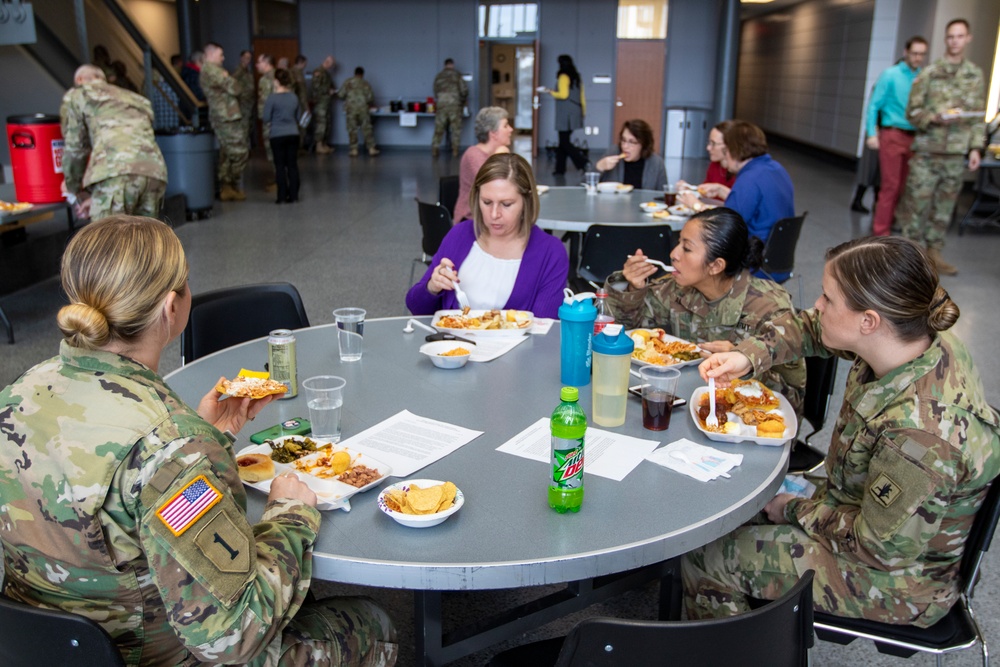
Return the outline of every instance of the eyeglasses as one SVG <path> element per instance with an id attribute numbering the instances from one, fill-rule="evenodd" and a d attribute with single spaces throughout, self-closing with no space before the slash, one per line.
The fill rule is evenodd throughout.
<path id="1" fill-rule="evenodd" d="M 640 145 L 639 141 L 635 139 L 626 139 L 622 138 L 620 143 L 622 144 L 633 145 Z"/>
<path id="2" fill-rule="evenodd" d="M 720 147 L 724 146 L 724 142 L 715 142 L 710 140 L 707 144 L 708 149 L 709 148 L 713 148 Z"/>

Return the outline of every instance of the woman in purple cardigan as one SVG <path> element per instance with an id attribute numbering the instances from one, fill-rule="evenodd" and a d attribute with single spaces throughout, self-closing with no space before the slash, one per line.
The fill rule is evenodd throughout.
<path id="1" fill-rule="evenodd" d="M 539 203 L 534 177 L 527 161 L 515 154 L 498 154 L 490 157 L 479 171 L 470 194 L 473 219 L 456 224 L 446 236 L 423 277 L 409 291 L 406 298 L 407 307 L 415 315 L 431 314 L 438 310 L 459 308 L 453 286 L 460 281 L 473 309 L 514 309 L 530 311 L 538 317 L 554 318 L 562 301 L 569 268 L 568 255 L 561 241 L 535 226 L 538 215 Z"/>

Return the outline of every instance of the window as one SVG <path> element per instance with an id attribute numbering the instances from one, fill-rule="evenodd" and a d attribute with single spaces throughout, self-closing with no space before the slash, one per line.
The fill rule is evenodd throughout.
<path id="1" fill-rule="evenodd" d="M 483 3 L 479 7 L 479 38 L 513 38 L 527 34 L 532 36 L 537 32 L 538 12 L 538 3 L 499 4 Z"/>
<path id="2" fill-rule="evenodd" d="M 617 38 L 622 39 L 665 39 L 667 27 L 667 0 L 619 0 L 617 27 Z"/>

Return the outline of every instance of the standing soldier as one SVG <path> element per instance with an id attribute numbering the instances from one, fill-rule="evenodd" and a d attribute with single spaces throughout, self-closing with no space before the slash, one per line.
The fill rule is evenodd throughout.
<path id="1" fill-rule="evenodd" d="M 67 192 L 80 194 L 81 203 L 78 211 L 83 218 L 88 210 L 91 220 L 95 221 L 114 214 L 126 214 L 156 217 L 166 189 L 167 170 L 153 133 L 153 113 L 151 103 L 140 95 L 108 83 L 101 69 L 93 65 L 84 65 L 76 70 L 73 87 L 64 95 L 60 111 L 62 135 L 65 141 L 63 160 L 64 186 Z"/>
<path id="2" fill-rule="evenodd" d="M 238 100 L 240 86 L 223 67 L 224 53 L 220 44 L 209 42 L 204 49 L 204 62 L 201 68 L 199 83 L 206 97 L 211 125 L 220 145 L 218 176 L 221 185 L 220 200 L 225 201 L 242 201 L 247 198 L 241 187 L 241 179 L 249 157 L 248 137 L 245 132 Z"/>
<path id="3" fill-rule="evenodd" d="M 256 65 L 257 71 L 261 76 L 258 82 L 258 96 L 257 111 L 259 119 L 263 117 L 263 110 L 267 99 L 274 90 L 274 79 L 275 63 L 273 55 L 264 53 L 259 56 Z M 272 193 L 277 191 L 275 176 L 273 153 L 270 144 L 270 124 L 262 121 L 262 137 L 266 156 L 271 167 L 270 175 L 265 186 L 265 192 Z"/>
<path id="4" fill-rule="evenodd" d="M 238 83 L 240 87 L 238 98 L 244 129 L 244 134 L 250 139 L 253 126 L 254 110 L 254 105 L 256 94 L 253 74 L 251 68 L 253 56 L 249 50 L 243 50 L 240 55 L 240 62 L 238 67 L 234 69 L 231 75 Z"/>
<path id="5" fill-rule="evenodd" d="M 463 108 L 466 102 L 468 94 L 468 88 L 462 76 L 454 67 L 454 60 L 449 58 L 444 61 L 444 69 L 435 76 L 433 88 L 435 99 L 435 129 L 432 141 L 432 155 L 438 156 L 440 142 L 447 126 L 451 135 L 452 155 L 458 157 L 459 151 Z"/>
<path id="6" fill-rule="evenodd" d="M 366 145 L 370 156 L 376 156 L 380 153 L 375 144 L 370 116 L 370 109 L 374 104 L 374 95 L 371 87 L 368 82 L 364 80 L 364 67 L 356 67 L 355 76 L 348 80 L 338 91 L 338 98 L 345 100 L 344 106 L 350 146 L 350 156 L 354 157 L 358 155 L 358 143 L 357 132 L 359 128 L 363 132 Z"/>
<path id="7" fill-rule="evenodd" d="M 332 153 L 333 149 L 327 144 L 327 133 L 329 128 L 330 108 L 332 104 L 332 96 L 337 92 L 331 74 L 337 63 L 332 55 L 328 55 L 323 61 L 321 67 L 314 69 L 309 96 L 313 106 L 314 132 L 317 153 L 324 154 Z"/>
<path id="8" fill-rule="evenodd" d="M 946 25 L 946 55 L 922 71 L 913 83 L 907 108 L 907 118 L 916 130 L 905 193 L 898 214 L 903 236 L 925 246 L 939 273 L 946 275 L 957 275 L 957 268 L 943 260 L 941 253 L 963 179 L 966 154 L 970 172 L 979 169 L 985 138 L 985 86 L 982 70 L 965 58 L 965 51 L 972 38 L 966 19 L 954 19 Z M 977 112 L 973 118 L 964 118 L 962 112 Z"/>

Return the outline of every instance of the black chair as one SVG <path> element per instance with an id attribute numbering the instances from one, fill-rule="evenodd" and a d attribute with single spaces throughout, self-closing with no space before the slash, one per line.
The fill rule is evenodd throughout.
<path id="1" fill-rule="evenodd" d="M 460 187 L 459 176 L 455 175 L 451 176 L 444 176 L 439 179 L 439 188 L 438 203 L 446 208 L 451 216 L 453 218 Z"/>
<path id="2" fill-rule="evenodd" d="M 803 420 L 809 423 L 813 430 L 808 436 L 796 438 L 790 457 L 788 473 L 793 474 L 806 474 L 814 472 L 824 464 L 825 454 L 811 446 L 810 439 L 824 427 L 836 378 L 838 357 L 832 356 L 826 358 L 818 357 L 806 357 L 807 380 L 803 405 Z"/>
<path id="3" fill-rule="evenodd" d="M 416 200 L 418 207 L 419 221 L 423 232 L 422 241 L 422 254 L 420 258 L 415 258 L 411 265 L 411 272 L 407 287 L 412 285 L 417 264 L 429 265 L 434 255 L 439 248 L 445 236 L 452 227 L 452 216 L 442 204 L 431 204 Z"/>
<path id="4" fill-rule="evenodd" d="M 75 667 L 124 667 L 122 656 L 110 637 L 97 623 L 83 616 L 59 610 L 44 609 L 25 604 L 0 596 L 0 665 L 7 667 L 39 667 L 47 665 L 71 665 Z"/>
<path id="5" fill-rule="evenodd" d="M 822 640 L 840 644 L 848 644 L 858 638 L 873 640 L 879 652 L 900 657 L 909 657 L 918 652 L 935 654 L 938 666 L 942 665 L 942 655 L 980 645 L 983 667 L 989 666 L 989 653 L 985 638 L 974 613 L 972 604 L 974 591 L 980 572 L 980 567 L 993 538 L 1000 514 L 1000 483 L 993 482 L 976 516 L 966 542 L 960 569 L 960 575 L 962 588 L 960 598 L 945 617 L 929 628 L 918 628 L 907 625 L 895 625 L 860 619 L 849 619 L 815 611 L 815 625 L 817 637 Z"/>
<path id="6" fill-rule="evenodd" d="M 789 279 L 794 275 L 794 262 L 796 246 L 808 211 L 799 216 L 780 220 L 775 223 L 764 246 L 761 271 L 774 281 L 773 275 L 777 273 L 789 273 Z M 799 279 L 799 303 L 801 307 L 802 298 L 801 279 Z M 787 279 L 780 282 L 786 283 Z"/>
<path id="7" fill-rule="evenodd" d="M 585 620 L 576 625 L 566 637 L 532 643 L 501 653 L 489 663 L 490 667 L 532 667 L 543 665 L 561 667 L 631 667 L 635 665 L 730 667 L 741 665 L 767 665 L 771 667 L 801 667 L 808 664 L 808 650 L 813 644 L 812 570 L 805 573 L 787 594 L 748 613 L 726 618 L 695 621 L 639 621 L 597 617 Z"/>
<path id="8" fill-rule="evenodd" d="M 640 247 L 646 256 L 670 264 L 669 255 L 675 244 L 672 229 L 667 225 L 645 226 L 634 226 L 592 225 L 585 234 L 582 246 L 578 276 L 595 287 L 602 286 L 611 273 L 621 270 L 628 256 Z"/>
<path id="9" fill-rule="evenodd" d="M 274 329 L 296 329 L 310 326 L 299 292 L 290 283 L 274 283 L 241 286 L 216 290 L 193 296 L 189 321 L 182 335 L 182 365 L 224 348 L 267 335 Z"/>

